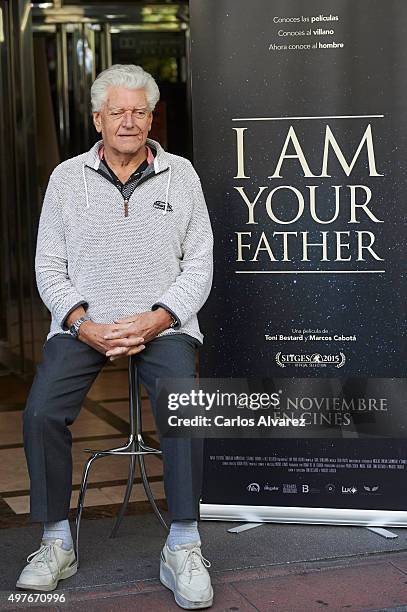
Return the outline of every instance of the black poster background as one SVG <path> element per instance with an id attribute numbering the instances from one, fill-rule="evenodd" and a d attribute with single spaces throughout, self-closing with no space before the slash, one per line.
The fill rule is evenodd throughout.
<path id="1" fill-rule="evenodd" d="M 359 397 L 365 390 L 358 377 L 405 378 L 405 251 L 407 128 L 405 107 L 407 98 L 407 3 L 403 0 L 252 0 L 191 0 L 191 49 L 194 144 L 194 162 L 202 181 L 215 234 L 215 273 L 212 293 L 200 316 L 206 346 L 201 351 L 200 373 L 205 377 L 339 377 Z M 406 440 L 382 438 L 374 440 L 207 440 L 203 503 L 403 509 L 407 506 Z M 289 129 L 292 125 L 312 174 L 321 174 L 325 131 L 328 124 L 349 164 L 369 123 L 372 130 L 376 168 L 380 176 L 369 176 L 368 156 L 364 146 L 349 177 L 330 150 L 327 177 L 305 177 L 298 159 L 284 160 L 279 178 L 272 178 Z M 300 241 L 290 242 L 290 261 L 271 261 L 264 249 L 256 262 L 250 260 L 263 230 L 270 237 L 274 231 L 309 231 L 309 242 L 317 242 L 323 230 L 329 232 L 328 262 L 311 249 L 310 261 L 301 261 Z M 283 185 L 295 187 L 305 196 L 304 215 L 294 224 L 276 225 L 266 212 L 265 199 L 271 189 Z M 346 360 L 340 370 L 330 364 L 314 367 L 278 366 L 276 354 L 344 355 Z M 355 223 L 349 223 L 349 184 L 370 187 L 373 196 L 368 206 L 380 224 L 360 209 Z M 301 458 L 320 460 L 345 458 L 353 467 L 329 472 L 289 470 L 289 465 Z M 335 206 L 334 185 L 342 185 L 339 219 L 330 224 L 318 224 L 310 217 L 306 186 L 317 186 L 317 213 L 322 220 L 331 218 Z M 266 340 L 264 336 L 287 335 L 304 330 L 318 330 L 322 336 L 355 336 L 357 340 L 292 341 Z M 382 260 L 366 255 L 366 261 L 357 261 L 356 230 L 371 231 L 375 237 L 374 250 Z M 333 261 L 335 231 L 351 231 L 350 262 Z M 284 190 L 272 203 L 277 217 L 288 220 L 296 214 L 295 198 Z M 248 208 L 235 187 L 243 187 L 252 201 L 261 185 L 267 188 L 254 207 L 256 224 L 248 224 Z M 247 128 L 244 133 L 245 175 L 249 178 L 237 178 L 237 129 Z M 245 249 L 246 262 L 237 261 L 236 232 L 252 231 L 251 249 Z M 314 17 L 325 16 L 326 20 L 275 23 L 275 18 Z M 282 457 L 281 467 L 267 467 L 264 457 Z M 318 45 L 310 49 L 276 49 L 273 45 L 303 45 Z M 278 36 L 278 32 L 309 31 L 311 35 Z M 290 117 L 340 117 L 350 118 L 310 119 L 283 119 Z M 367 470 L 355 459 L 375 462 Z M 272 121 L 247 121 L 246 118 L 276 118 Z M 342 489 L 357 488 L 357 493 L 343 494 Z M 281 273 L 241 274 L 261 270 Z M 319 47 L 334 42 L 344 47 Z M 249 485 L 254 482 L 259 488 L 254 494 Z M 286 154 L 295 153 L 292 143 Z"/>

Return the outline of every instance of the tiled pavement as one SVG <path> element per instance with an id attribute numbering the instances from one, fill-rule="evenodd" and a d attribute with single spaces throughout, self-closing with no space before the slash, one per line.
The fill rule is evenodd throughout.
<path id="1" fill-rule="evenodd" d="M 341 610 L 356 611 L 402 609 L 406 610 L 407 560 L 407 554 L 394 556 L 391 561 L 385 557 L 369 560 L 303 563 L 299 565 L 220 572 L 214 575 L 213 582 L 215 596 L 213 612 L 231 611 L 236 612 L 265 611 L 288 612 L 311 612 L 323 610 Z M 138 611 L 136 612 L 167 611 L 180 609 L 172 602 L 172 596 L 157 580 L 136 582 L 110 590 L 91 590 L 74 593 L 66 609 L 89 612 Z"/>
<path id="2" fill-rule="evenodd" d="M 302 563 L 298 565 L 220 572 L 213 576 L 215 596 L 213 612 L 250 612 L 259 611 L 292 612 L 343 611 L 405 611 L 407 575 L 407 554 L 392 556 L 391 561 L 385 556 L 379 556 L 373 560 Z M 172 600 L 172 595 L 156 580 L 117 584 L 110 587 L 102 586 L 67 592 L 65 605 L 33 606 L 37 610 L 74 610 L 78 612 L 166 612 L 180 610 Z M 9 608 L 5 605 L 2 609 L 20 609 L 14 606 Z"/>

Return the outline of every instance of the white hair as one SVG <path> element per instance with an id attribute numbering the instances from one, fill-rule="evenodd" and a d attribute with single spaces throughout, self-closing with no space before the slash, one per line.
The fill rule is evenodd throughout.
<path id="1" fill-rule="evenodd" d="M 134 65 L 129 65 L 115 64 L 101 72 L 94 81 L 91 88 L 91 103 L 93 112 L 99 112 L 106 101 L 107 97 L 107 90 L 109 86 L 116 87 L 123 87 L 129 89 L 144 89 L 146 96 L 149 110 L 153 111 L 160 97 L 160 93 L 157 85 L 153 77 L 140 66 Z"/>

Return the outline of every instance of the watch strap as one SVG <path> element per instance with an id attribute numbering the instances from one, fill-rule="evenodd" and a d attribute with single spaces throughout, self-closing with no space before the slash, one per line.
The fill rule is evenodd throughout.
<path id="1" fill-rule="evenodd" d="M 79 331 L 80 327 L 85 321 L 90 320 L 90 316 L 85 315 L 74 321 L 74 323 L 69 327 L 69 331 L 74 338 L 78 338 L 79 334 Z"/>
<path id="2" fill-rule="evenodd" d="M 177 327 L 178 323 L 177 319 L 168 311 L 171 317 L 171 322 L 169 326 L 169 328 L 173 328 Z"/>

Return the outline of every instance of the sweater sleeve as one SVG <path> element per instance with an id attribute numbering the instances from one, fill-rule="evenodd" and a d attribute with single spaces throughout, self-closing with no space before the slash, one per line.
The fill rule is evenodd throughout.
<path id="1" fill-rule="evenodd" d="M 85 299 L 76 289 L 69 278 L 66 242 L 60 200 L 52 174 L 46 191 L 39 223 L 35 261 L 36 280 L 39 293 L 43 302 L 61 326 L 66 330 L 65 321 L 68 316 L 76 307 L 83 305 L 86 309 L 88 305 Z"/>
<path id="2" fill-rule="evenodd" d="M 178 324 L 176 328 L 184 325 L 192 316 L 196 315 L 205 302 L 211 289 L 213 273 L 213 237 L 212 230 L 204 196 L 198 176 L 195 174 L 196 179 L 191 190 L 193 205 L 192 213 L 182 245 L 182 257 L 180 263 L 180 272 L 175 280 L 153 305 L 153 310 L 160 306 L 168 310 L 176 319 Z"/>

